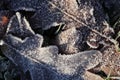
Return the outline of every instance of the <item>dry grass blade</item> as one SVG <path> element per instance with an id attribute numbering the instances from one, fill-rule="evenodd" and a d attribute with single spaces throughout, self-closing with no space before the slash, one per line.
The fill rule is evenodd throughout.
<path id="1" fill-rule="evenodd" d="M 112 79 L 120 80 L 120 77 L 109 77 Z"/>
<path id="2" fill-rule="evenodd" d="M 80 24 L 84 25 L 89 29 L 95 33 L 108 40 L 112 43 L 116 45 L 117 43 L 117 41 L 106 36 L 102 34 L 96 30 L 89 27 L 90 26 L 82 22 L 72 15 L 66 12 L 58 7 L 53 3 L 49 1 L 48 2 L 48 3 L 57 9 L 61 12 L 65 14 L 65 15 L 69 17 Z"/>
<path id="3" fill-rule="evenodd" d="M 108 74 L 106 79 L 104 80 L 110 80 L 111 70 L 111 68 L 109 73 L 110 74 Z"/>

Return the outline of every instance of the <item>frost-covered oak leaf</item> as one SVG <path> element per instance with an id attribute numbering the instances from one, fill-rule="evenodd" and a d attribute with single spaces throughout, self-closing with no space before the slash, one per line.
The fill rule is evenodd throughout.
<path id="1" fill-rule="evenodd" d="M 58 48 L 55 46 L 42 47 L 43 39 L 43 37 L 42 36 L 38 34 L 28 37 L 27 37 L 23 40 L 22 40 L 19 38 L 9 34 L 9 36 L 8 34 L 4 40 L 4 44 L 2 46 L 2 50 L 3 54 L 9 58 L 16 66 L 20 67 L 24 72 L 29 71 L 31 76 L 32 80 L 71 80 L 69 79 L 79 80 L 77 79 L 81 80 L 85 78 L 81 76 L 83 76 L 85 71 L 95 67 L 97 65 L 101 62 L 102 58 L 102 54 L 98 51 L 94 50 L 82 52 L 72 55 L 64 55 L 58 54 Z"/>

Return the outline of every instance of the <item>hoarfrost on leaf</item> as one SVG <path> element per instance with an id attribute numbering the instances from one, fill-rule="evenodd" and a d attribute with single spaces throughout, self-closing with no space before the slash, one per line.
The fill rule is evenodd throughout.
<path id="1" fill-rule="evenodd" d="M 64 80 L 68 80 L 73 78 L 74 79 L 76 75 L 76 80 L 81 79 L 79 80 L 83 79 L 82 74 L 83 76 L 85 71 L 95 67 L 96 66 L 101 62 L 102 58 L 102 54 L 98 51 L 94 50 L 82 52 L 72 55 L 64 55 L 58 54 L 58 48 L 55 46 L 41 47 L 43 41 L 43 37 L 41 35 L 37 34 L 34 35 L 29 37 L 22 41 L 18 39 L 16 39 L 16 37 L 12 35 L 8 35 L 5 37 L 9 39 L 4 40 L 6 41 L 2 47 L 3 54 L 8 57 L 8 58 L 25 72 L 28 71 L 30 72 L 32 79 L 33 80 L 60 80 L 58 79 Z M 17 42 L 16 44 L 14 43 Z M 7 41 L 8 40 L 10 41 Z"/>

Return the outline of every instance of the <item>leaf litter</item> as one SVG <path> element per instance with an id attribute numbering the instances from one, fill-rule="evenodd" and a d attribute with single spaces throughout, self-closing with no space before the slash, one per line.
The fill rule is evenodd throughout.
<path id="1" fill-rule="evenodd" d="M 116 65 L 114 64 L 118 63 L 117 65 L 118 69 L 117 74 L 119 74 L 119 55 L 114 58 L 111 60 L 111 55 L 103 59 L 102 55 L 106 56 L 108 49 L 105 47 L 108 47 L 112 45 L 109 41 L 115 44 L 117 43 L 112 39 L 110 34 L 113 34 L 113 32 L 106 21 L 104 13 L 102 7 L 98 1 L 92 1 L 94 0 L 86 1 L 81 0 L 75 1 L 74 0 L 68 1 L 69 0 L 61 1 L 56 0 L 48 1 L 43 1 L 39 2 L 36 0 L 35 1 L 35 4 L 32 3 L 28 5 L 26 0 L 25 4 L 21 5 L 17 3 L 13 5 L 14 1 L 7 5 L 11 7 L 7 9 L 14 10 L 16 14 L 10 20 L 10 22 L 7 28 L 7 32 L 2 40 L 3 40 L 3 44 L 1 48 L 3 54 L 7 57 L 26 74 L 27 70 L 30 74 L 32 80 L 60 80 L 58 79 L 65 80 L 73 79 L 75 80 L 79 79 L 81 80 L 85 80 L 90 79 L 86 76 L 84 76 L 84 73 L 88 70 L 95 67 L 96 66 L 101 63 L 103 64 L 101 65 L 106 65 L 106 63 L 111 63 L 111 61 L 113 62 L 112 64 Z M 66 24 L 62 31 L 55 35 L 53 39 L 50 39 L 49 35 L 44 35 L 44 32 L 46 30 L 51 29 L 57 26 L 62 23 Z M 49 46 L 41 47 L 45 45 L 43 44 L 45 36 L 49 37 L 50 41 L 48 45 Z M 28 17 L 23 13 L 21 13 L 21 10 L 27 12 L 34 12 L 34 15 Z M 42 34 L 35 34 L 38 29 L 38 33 L 42 30 L 43 32 Z M 102 41 L 103 48 L 99 48 L 101 44 Z M 112 54 L 115 55 L 115 51 L 111 51 L 113 52 Z M 18 2 L 22 3 L 25 1 L 19 1 Z M 110 48 L 110 49 L 114 50 L 115 49 Z M 78 49 L 76 50 L 74 52 L 74 49 Z M 66 54 L 71 54 L 69 55 L 64 55 Z M 114 59 L 117 61 L 112 61 Z M 102 62 L 105 60 L 105 63 Z M 107 46 L 104 44 L 105 42 Z M 68 51 L 66 52 L 63 51 Z"/>

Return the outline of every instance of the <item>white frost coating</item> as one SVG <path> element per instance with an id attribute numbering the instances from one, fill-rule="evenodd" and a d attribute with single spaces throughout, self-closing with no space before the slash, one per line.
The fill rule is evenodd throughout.
<path id="1" fill-rule="evenodd" d="M 23 19 L 25 23 L 26 27 L 26 29 L 28 29 L 34 34 L 35 34 L 33 30 L 31 29 L 30 25 L 25 17 Z"/>
<path id="2" fill-rule="evenodd" d="M 90 14 L 93 15 L 94 15 L 93 12 L 94 14 L 93 10 L 94 12 L 94 8 L 91 8 L 90 10 Z"/>
<path id="3" fill-rule="evenodd" d="M 0 44 L 1 46 L 5 43 L 4 42 L 3 40 L 0 40 Z"/>
<path id="4" fill-rule="evenodd" d="M 101 63 L 102 54 L 98 51 L 94 50 L 81 52 L 76 54 L 70 55 L 62 55 L 58 54 L 58 50 L 55 49 L 55 47 L 51 46 L 51 49 L 50 46 L 42 48 L 41 47 L 43 40 L 41 37 L 34 34 L 35 35 L 25 36 L 26 39 L 27 40 L 20 43 L 20 46 L 16 45 L 11 41 L 10 44 L 9 42 L 11 38 L 10 38 L 7 39 L 8 43 L 10 46 L 6 45 L 4 45 L 8 48 L 2 49 L 3 53 L 4 54 L 11 60 L 19 66 L 23 71 L 25 70 L 29 70 L 32 78 L 32 80 L 84 80 L 81 77 L 83 72 L 94 67 L 99 64 L 100 61 Z M 79 4 L 78 6 L 76 0 L 61 0 L 63 1 L 57 0 L 49 0 L 53 2 L 63 10 L 75 16 L 76 17 L 81 21 L 83 21 L 89 23 L 89 25 L 96 25 L 94 22 L 93 24 L 91 17 L 93 18 L 95 16 L 89 14 L 93 14 L 93 9 L 90 8 L 93 7 L 97 7 L 98 10 L 99 8 L 101 12 L 99 16 L 99 11 L 95 10 L 97 12 L 96 14 L 98 15 L 94 20 L 98 18 L 98 22 L 102 22 L 101 20 L 99 21 L 99 18 L 105 18 L 103 17 L 101 9 L 98 6 L 99 3 L 94 1 L 95 0 L 79 0 L 80 7 Z M 42 0 L 43 1 L 39 3 L 44 3 L 42 4 L 44 5 L 41 4 L 38 14 L 35 14 L 36 16 L 32 18 L 34 27 L 32 25 L 33 28 L 37 26 L 35 25 L 39 25 L 38 28 L 43 28 L 47 26 L 45 25 L 49 25 L 52 23 L 56 22 L 60 23 L 61 22 L 65 22 L 67 28 L 69 28 L 73 27 L 78 28 L 86 25 L 81 25 L 75 21 L 65 14 L 55 8 L 56 9 L 51 11 L 49 4 L 48 4 Z M 17 8 L 14 6 L 16 5 L 19 10 L 21 6 L 21 5 L 27 7 L 26 5 L 20 3 L 22 3 L 25 1 L 26 1 L 29 6 L 29 3 L 27 2 L 34 3 L 39 1 L 37 0 L 31 0 L 29 1 L 23 0 L 19 0 L 18 3 L 13 3 L 17 0 L 11 0 L 11 2 L 12 2 L 10 6 L 13 8 Z M 21 15 L 18 13 L 16 13 L 17 17 L 18 15 L 19 25 L 21 25 L 23 20 L 20 19 Z M 91 22 L 85 21 L 89 19 L 87 19 L 86 15 L 90 16 Z M 71 40 L 71 34 L 70 36 L 71 42 L 73 39 L 73 42 L 79 38 L 77 36 L 75 40 L 74 41 L 74 36 Z M 19 42 L 19 39 L 16 39 L 12 36 L 11 35 L 12 39 L 13 39 Z M 80 37 L 85 37 L 83 33 Z M 25 33 L 22 36 L 26 35 L 29 32 Z M 30 7 L 33 7 L 32 3 L 31 5 L 30 3 Z M 80 11 L 81 9 L 85 10 L 81 12 Z M 83 14 L 86 10 L 86 12 L 83 16 Z M 18 31 L 22 30 L 18 28 Z M 81 42 L 83 41 L 78 40 Z M 15 45 L 16 46 L 11 46 L 13 45 Z M 85 18 L 82 17 L 85 16 Z M 100 25 L 100 24 L 96 24 L 98 25 Z M 92 3 L 94 4 L 89 4 Z M 27 31 L 22 31 L 25 32 Z M 17 34 L 20 35 L 22 34 Z M 85 39 L 80 39 L 83 40 Z M 79 47 L 81 46 L 80 44 Z M 17 47 L 19 48 L 14 48 Z"/>
<path id="5" fill-rule="evenodd" d="M 19 24 L 21 24 L 21 14 L 18 12 L 16 12 L 16 15 L 18 19 Z"/>
<path id="6" fill-rule="evenodd" d="M 100 61 L 101 63 L 102 58 L 102 54 L 98 51 L 94 50 L 88 51 L 86 51 L 72 55 L 62 55 L 58 54 L 58 48 L 55 46 L 50 46 L 41 48 L 41 44 L 41 40 L 43 40 L 41 36 L 37 34 L 31 37 L 27 37 L 29 38 L 24 42 L 19 43 L 21 44 L 12 47 L 8 46 L 7 47 L 7 43 L 4 45 L 8 48 L 2 49 L 3 53 L 4 54 L 16 64 L 18 64 L 19 67 L 24 70 L 29 70 L 32 78 L 32 80 L 45 80 L 41 78 L 46 78 L 46 80 L 70 80 L 72 76 L 77 76 L 75 80 L 82 80 L 81 75 L 82 77 L 82 73 L 84 73 L 84 70 L 87 70 L 92 68 L 99 64 Z M 18 40 L 19 42 L 19 39 L 14 39 L 13 35 L 12 37 L 11 35 L 8 40 L 12 42 L 9 43 L 9 45 L 15 45 L 10 39 Z M 40 77 L 35 77 L 35 76 L 39 76 Z M 41 75 L 41 70 L 42 72 L 42 74 Z M 17 47 L 18 49 L 15 48 Z M 41 76 L 44 75 L 46 76 Z M 39 42 L 40 44 L 38 44 Z M 51 75 L 51 79 L 50 77 Z M 36 74 L 33 74 L 34 73 Z"/>
<path id="7" fill-rule="evenodd" d="M 60 25 L 60 23 L 54 22 L 52 24 L 48 25 L 42 29 L 45 30 L 52 28 L 50 27 L 55 27 Z"/>

